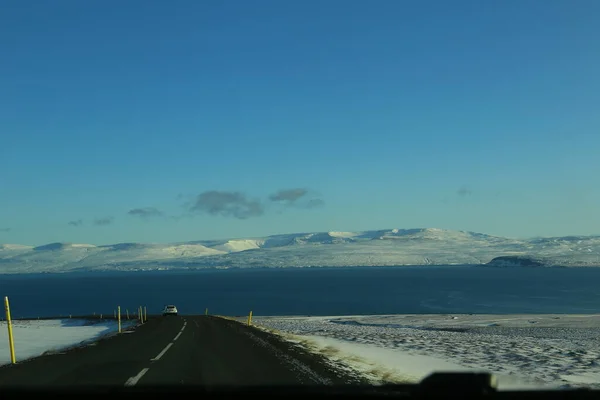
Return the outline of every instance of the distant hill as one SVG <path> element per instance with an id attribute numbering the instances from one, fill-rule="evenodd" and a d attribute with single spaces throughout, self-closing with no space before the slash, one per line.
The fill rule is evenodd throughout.
<path id="1" fill-rule="evenodd" d="M 244 238 L 224 240 L 210 240 L 163 244 L 141 243 L 123 243 L 99 246 L 89 244 L 53 243 L 36 247 L 12 244 L 0 244 L 0 273 L 68 272 L 73 271 L 116 270 L 123 271 L 193 268 L 214 268 L 293 267 L 326 266 L 331 267 L 356 266 L 447 265 L 536 266 L 564 266 L 569 267 L 600 266 L 600 236 L 573 236 L 520 240 L 488 235 L 480 233 L 429 228 L 413 229 L 390 229 L 356 232 L 318 232 L 275 235 L 259 238 Z"/>

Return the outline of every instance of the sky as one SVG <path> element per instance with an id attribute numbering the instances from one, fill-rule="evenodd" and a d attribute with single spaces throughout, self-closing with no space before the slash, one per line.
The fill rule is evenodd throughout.
<path id="1" fill-rule="evenodd" d="M 279 233 L 433 227 L 515 237 L 600 234 L 600 2 L 594 0 L 418 1 L 301 0 L 297 1 L 262 0 L 244 1 L 65 0 L 55 1 L 4 0 L 0 18 L 0 242 L 38 245 L 54 242 L 105 244 L 124 242 L 164 242 L 262 236 Z"/>

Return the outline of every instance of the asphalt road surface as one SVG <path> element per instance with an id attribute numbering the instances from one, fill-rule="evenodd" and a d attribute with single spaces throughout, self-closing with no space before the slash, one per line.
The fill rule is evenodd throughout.
<path id="1" fill-rule="evenodd" d="M 57 354 L 46 355 L 12 365 L 0 367 L 0 387 L 30 387 L 34 385 L 52 386 L 95 385 L 137 386 L 148 385 L 189 385 L 216 386 L 331 385 L 355 383 L 364 383 L 360 378 L 333 366 L 322 357 L 308 352 L 301 348 L 263 331 L 231 320 L 210 316 L 181 316 L 177 317 L 157 317 L 131 331 L 100 340 L 94 343 Z"/>

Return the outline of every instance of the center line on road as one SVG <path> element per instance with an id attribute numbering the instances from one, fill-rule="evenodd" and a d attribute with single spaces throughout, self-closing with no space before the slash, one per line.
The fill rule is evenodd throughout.
<path id="1" fill-rule="evenodd" d="M 172 342 L 168 344 L 155 358 L 151 359 L 151 361 L 156 361 L 160 359 L 169 349 L 173 344 Z"/>
<path id="2" fill-rule="evenodd" d="M 173 340 L 174 341 L 175 341 L 181 336 L 182 332 L 183 331 L 180 331 Z"/>
<path id="3" fill-rule="evenodd" d="M 134 377 L 130 377 L 125 383 L 125 386 L 132 386 L 136 385 L 141 378 L 148 372 L 149 368 L 144 368 L 135 376 Z"/>

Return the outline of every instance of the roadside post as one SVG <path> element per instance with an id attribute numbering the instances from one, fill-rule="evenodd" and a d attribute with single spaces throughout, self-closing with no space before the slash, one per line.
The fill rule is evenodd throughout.
<path id="1" fill-rule="evenodd" d="M 8 335 L 10 354 L 11 363 L 14 364 L 16 363 L 16 359 L 14 345 L 14 340 L 13 333 L 11 316 L 10 309 L 9 300 L 8 296 L 5 296 L 4 301 L 6 318 L 8 331 Z"/>
<path id="2" fill-rule="evenodd" d="M 121 323 L 121 309 L 119 305 L 118 308 L 117 314 L 118 324 L 118 332 L 120 333 L 122 332 Z"/>
<path id="3" fill-rule="evenodd" d="M 250 311 L 247 322 L 247 325 L 250 326 L 252 325 L 252 317 L 253 313 L 254 312 Z"/>
<path id="4" fill-rule="evenodd" d="M 144 321 L 147 322 L 147 306 L 144 306 Z"/>

